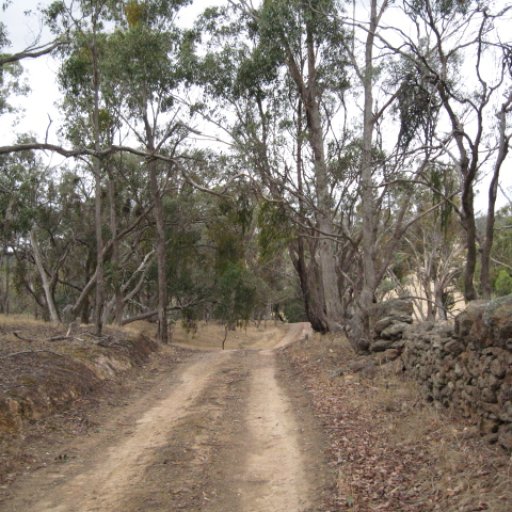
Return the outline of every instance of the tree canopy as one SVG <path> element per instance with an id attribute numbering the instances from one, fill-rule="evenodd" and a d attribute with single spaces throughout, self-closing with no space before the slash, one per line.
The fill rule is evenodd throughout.
<path id="1" fill-rule="evenodd" d="M 373 302 L 395 295 L 411 295 L 424 318 L 447 318 L 458 294 L 466 300 L 504 293 L 510 286 L 508 209 L 496 211 L 498 192 L 507 187 L 501 172 L 510 157 L 512 97 L 512 47 L 505 36 L 512 9 L 499 2 L 408 1 L 371 0 L 365 6 L 333 0 L 297 0 L 229 1 L 205 9 L 192 24 L 183 21 L 188 9 L 199 5 L 189 0 L 83 0 L 76 2 L 57 0 L 40 12 L 54 39 L 8 54 L 10 27 L 0 23 L 0 116 L 9 110 L 13 94 L 30 94 L 23 81 L 23 60 L 50 53 L 58 64 L 59 110 L 65 114 L 60 140 L 39 140 L 22 132 L 12 143 L 0 147 L 3 262 L 3 310 L 30 310 L 58 322 L 73 318 L 95 322 L 98 335 L 106 322 L 124 323 L 140 318 L 158 319 L 160 339 L 169 339 L 168 323 L 181 318 L 189 324 L 212 317 L 230 326 L 294 310 L 293 319 L 308 319 L 319 332 L 345 330 L 357 351 L 366 351 Z M 64 155 L 68 161 L 53 168 L 39 152 L 45 150 Z M 478 207 L 485 187 L 485 212 Z"/>

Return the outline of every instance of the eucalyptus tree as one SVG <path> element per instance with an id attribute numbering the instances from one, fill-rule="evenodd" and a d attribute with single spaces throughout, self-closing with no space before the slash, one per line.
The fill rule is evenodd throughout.
<path id="1" fill-rule="evenodd" d="M 305 135 L 309 143 L 314 177 L 314 200 L 316 224 L 319 234 L 319 239 L 317 252 L 323 296 L 323 303 L 328 330 L 339 330 L 342 317 L 340 294 L 336 270 L 337 246 L 336 239 L 337 231 L 334 220 L 335 199 L 332 192 L 332 181 L 329 176 L 326 149 L 325 122 L 325 112 L 321 104 L 329 102 L 329 94 L 334 87 L 336 93 L 340 92 L 340 88 L 346 87 L 346 77 L 344 72 L 346 57 L 341 49 L 340 41 L 345 35 L 341 25 L 338 21 L 336 2 L 324 1 L 313 3 L 307 2 L 272 2 L 266 1 L 257 17 L 261 51 L 266 50 L 275 54 L 278 61 L 285 65 L 289 79 L 304 110 L 305 122 Z"/>
<path id="2" fill-rule="evenodd" d="M 442 115 L 436 127 L 436 139 L 443 148 L 445 156 L 458 170 L 460 178 L 461 221 L 465 231 L 466 261 L 464 275 L 464 294 L 466 301 L 478 298 L 475 279 L 478 257 L 478 240 L 475 216 L 475 188 L 478 181 L 490 167 L 493 177 L 489 191 L 488 225 L 482 247 L 481 287 L 484 295 L 489 295 L 489 256 L 492 246 L 494 211 L 499 175 L 506 158 L 510 141 L 510 130 L 506 128 L 511 111 L 510 44 L 503 43 L 511 10 L 509 5 L 499 10 L 492 2 L 460 2 L 427 0 L 423 2 L 402 1 L 402 10 L 415 26 L 415 31 L 407 32 L 397 27 L 388 27 L 388 34 L 380 40 L 411 64 L 423 84 L 423 90 L 439 105 Z M 401 44 L 393 42 L 390 32 L 400 36 Z M 460 80 L 462 74 L 466 79 Z M 496 126 L 496 115 L 499 121 Z"/>
<path id="3" fill-rule="evenodd" d="M 59 75 L 59 81 L 64 94 L 63 108 L 66 112 L 66 135 L 75 147 L 85 146 L 91 149 L 92 156 L 89 162 L 95 185 L 96 266 L 95 279 L 95 312 L 94 316 L 96 335 L 101 336 L 103 327 L 103 310 L 105 298 L 105 286 L 102 188 L 107 161 L 99 155 L 102 148 L 111 145 L 111 138 L 107 100 L 102 92 L 103 81 L 102 66 L 106 53 L 105 45 L 106 41 L 105 23 L 109 21 L 112 2 L 107 0 L 82 0 L 76 3 L 68 3 L 58 0 L 45 9 L 47 21 L 55 33 L 69 32 L 70 43 L 60 51 L 63 59 Z"/>
<path id="4" fill-rule="evenodd" d="M 323 157 L 332 205 L 331 247 L 336 246 L 336 263 L 332 281 L 336 279 L 337 295 L 347 334 L 355 350 L 366 351 L 371 333 L 371 310 L 401 237 L 416 220 L 406 216 L 410 207 L 415 178 L 421 174 L 433 151 L 408 149 L 405 134 L 393 138 L 395 112 L 404 113 L 405 71 L 390 52 L 383 51 L 378 35 L 383 30 L 382 24 L 392 3 L 386 0 L 371 0 L 366 7 L 359 6 L 349 15 L 337 2 L 294 3 L 295 11 L 305 24 L 304 46 L 302 66 L 294 66 L 293 53 L 287 50 L 285 62 L 293 84 L 297 85 L 305 116 L 303 135 L 308 137 L 316 178 L 319 161 L 318 138 L 310 135 L 320 131 L 313 128 L 314 119 L 320 119 L 325 150 Z M 330 42 L 330 48 L 315 47 L 318 36 L 308 22 L 314 22 L 314 28 L 323 17 L 326 21 L 327 33 L 337 35 L 324 40 Z M 317 113 L 314 104 L 301 91 L 317 95 Z M 315 227 L 324 241 L 329 233 L 317 223 Z M 278 24 L 279 14 L 270 10 L 270 18 Z M 299 79 L 297 68 L 303 71 L 303 88 Z M 321 201 L 314 205 L 318 216 L 318 204 L 327 204 Z M 314 182 L 317 191 L 322 180 Z M 297 267 L 304 265 L 297 256 Z M 311 9 L 314 15 L 307 15 L 307 9 Z M 317 279 L 323 283 L 320 271 Z"/>
<path id="5" fill-rule="evenodd" d="M 156 229 L 156 252 L 158 271 L 158 336 L 161 341 L 168 342 L 167 312 L 168 300 L 168 289 L 166 266 L 166 232 L 162 196 L 165 192 L 167 176 L 177 170 L 172 160 L 178 156 L 179 146 L 189 133 L 181 118 L 176 93 L 181 76 L 178 58 L 181 46 L 182 34 L 175 22 L 179 10 L 191 0 L 158 0 L 144 1 L 130 0 L 116 11 L 116 28 L 109 38 L 110 57 L 107 69 L 110 93 L 117 100 L 116 113 L 130 128 L 131 132 L 147 153 L 146 161 Z M 156 158 L 157 153 L 165 154 L 169 161 L 162 163 Z"/>
<path id="6" fill-rule="evenodd" d="M 0 161 L 0 211 L 2 243 L 2 256 L 15 259 L 15 267 L 20 265 L 21 261 L 30 265 L 32 258 L 30 242 L 30 234 L 35 229 L 40 212 L 40 208 L 44 203 L 44 192 L 48 183 L 48 175 L 42 171 L 41 162 L 33 152 L 29 151 L 13 155 L 3 156 Z M 51 313 L 52 320 L 58 320 L 55 310 L 54 297 L 50 286 L 46 286 L 43 293 L 35 292 L 36 286 L 27 286 L 27 291 L 33 294 L 35 300 L 42 308 Z M 31 276 L 30 283 L 37 282 L 42 282 L 33 276 L 37 273 L 30 272 Z M 43 281 L 47 276 L 45 269 L 41 267 Z M 8 284 L 12 276 L 6 276 Z M 28 285 L 29 279 L 21 284 Z M 6 288 L 15 289 L 6 284 Z"/>
<path id="7" fill-rule="evenodd" d="M 94 240 L 90 229 L 94 224 L 93 218 L 88 213 L 86 204 L 87 200 L 77 189 L 78 177 L 74 172 L 62 171 L 57 181 L 53 170 L 44 165 L 39 155 L 31 150 L 4 157 L 1 164 L 2 172 L 2 232 L 5 251 L 14 258 L 13 268 L 17 274 L 18 294 L 23 288 L 25 293 L 31 294 L 41 309 L 45 312 L 44 316 L 55 322 L 59 322 L 68 297 L 72 297 L 82 276 L 76 275 L 82 267 L 81 261 L 89 250 L 84 251 L 83 246 L 94 245 L 84 241 L 88 238 Z"/>
<path id="8" fill-rule="evenodd" d="M 206 57 L 198 59 L 199 81 L 205 86 L 206 98 L 200 105 L 203 115 L 225 132 L 239 157 L 241 170 L 260 186 L 260 190 L 272 202 L 284 204 L 287 213 L 299 227 L 298 245 L 292 242 L 290 247 L 300 278 L 309 319 L 318 331 L 339 330 L 343 315 L 337 268 L 339 249 L 338 237 L 340 230 L 335 221 L 344 184 L 339 183 L 329 167 L 328 140 L 334 136 L 330 128 L 339 105 L 339 96 L 347 86 L 345 71 L 346 58 L 340 40 L 345 34 L 339 22 L 339 5 L 334 1 L 310 2 L 264 1 L 257 8 L 246 2 L 230 2 L 231 8 L 207 11 L 200 26 L 207 50 Z M 212 95 L 222 105 L 216 110 L 212 103 Z"/>
<path id="9" fill-rule="evenodd" d="M 108 171 L 108 180 L 106 193 L 109 199 L 109 210 L 104 222 L 108 225 L 111 247 L 106 263 L 106 284 L 108 297 L 104 308 L 104 322 L 120 324 L 130 319 L 125 317 L 133 301 L 144 302 L 139 300 L 139 295 L 147 281 L 147 275 L 155 257 L 153 227 L 151 219 L 152 202 L 146 182 L 147 178 L 144 168 L 144 161 L 139 157 L 122 153 L 112 157 Z"/>
<path id="10" fill-rule="evenodd" d="M 463 242 L 463 235 L 458 216 L 459 203 L 457 199 L 458 177 L 455 168 L 433 163 L 422 173 L 426 185 L 413 191 L 413 210 L 410 214 L 420 218 L 412 225 L 404 236 L 398 249 L 399 271 L 405 286 L 401 287 L 402 294 L 411 296 L 422 319 L 431 321 L 437 319 L 446 321 L 450 304 L 461 277 L 464 257 Z M 395 268 L 390 268 L 390 274 L 394 274 Z"/>

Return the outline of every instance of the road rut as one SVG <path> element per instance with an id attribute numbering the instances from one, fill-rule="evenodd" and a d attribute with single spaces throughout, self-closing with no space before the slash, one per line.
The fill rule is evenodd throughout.
<path id="1" fill-rule="evenodd" d="M 179 370 L 163 372 L 148 392 L 128 403 L 121 415 L 113 418 L 96 434 L 62 450 L 73 455 L 67 462 L 41 469 L 18 482 L 11 499 L 0 505 L 0 512 L 122 512 L 179 510 L 213 512 L 304 512 L 313 510 L 326 473 L 322 456 L 322 439 L 314 432 L 315 423 L 310 412 L 292 395 L 272 350 L 231 350 L 212 352 L 196 352 Z M 281 346 L 304 334 L 303 327 L 291 326 L 286 335 L 272 342 L 272 347 Z"/>

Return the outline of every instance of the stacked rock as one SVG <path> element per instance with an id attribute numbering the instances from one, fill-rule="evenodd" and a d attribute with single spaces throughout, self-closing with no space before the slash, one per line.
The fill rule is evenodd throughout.
<path id="1" fill-rule="evenodd" d="M 440 407 L 453 406 L 464 415 L 478 420 L 481 434 L 491 443 L 497 442 L 508 450 L 512 450 L 512 296 L 488 302 L 474 301 L 453 322 L 425 323 L 408 327 L 401 338 L 404 345 L 402 356 L 404 367 L 420 384 L 427 398 Z"/>

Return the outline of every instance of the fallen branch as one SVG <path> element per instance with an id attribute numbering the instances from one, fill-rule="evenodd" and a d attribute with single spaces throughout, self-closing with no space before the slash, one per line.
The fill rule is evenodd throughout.
<path id="1" fill-rule="evenodd" d="M 37 340 L 26 338 L 20 335 L 15 331 L 13 331 L 14 336 L 22 341 L 29 342 L 31 343 L 35 341 L 40 341 L 36 339 Z"/>
<path id="2" fill-rule="evenodd" d="M 12 353 L 2 356 L 0 356 L 0 359 L 4 359 L 16 356 L 18 355 L 27 354 L 41 353 L 43 352 L 55 355 L 63 358 L 62 354 L 57 353 L 49 350 L 45 350 L 43 349 L 41 350 L 35 350 L 23 351 Z"/>
<path id="3" fill-rule="evenodd" d="M 50 337 L 42 341 L 56 341 L 71 340 L 75 338 L 73 336 L 65 335 L 58 335 Z"/>
<path id="4" fill-rule="evenodd" d="M 22 341 L 31 343 L 34 342 L 50 342 L 68 340 L 74 339 L 74 337 L 73 336 L 63 335 L 57 335 L 46 338 L 39 339 L 35 338 L 36 339 L 26 338 L 22 336 L 18 333 L 19 332 L 13 331 L 14 336 Z"/>
<path id="5" fill-rule="evenodd" d="M 158 312 L 155 310 L 147 312 L 143 313 L 142 313 L 138 315 L 122 320 L 121 325 L 124 326 L 130 323 L 142 320 L 145 320 L 156 316 Z"/>

